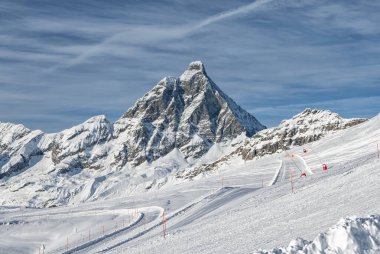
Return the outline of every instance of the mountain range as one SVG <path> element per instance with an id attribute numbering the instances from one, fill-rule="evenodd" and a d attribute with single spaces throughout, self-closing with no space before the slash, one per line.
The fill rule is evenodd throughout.
<path id="1" fill-rule="evenodd" d="M 285 150 L 292 146 L 307 144 L 329 134 L 364 122 L 367 119 L 344 119 L 337 114 L 326 110 L 315 110 L 307 109 L 289 120 L 285 120 L 277 127 L 267 129 L 252 115 L 240 107 L 217 86 L 207 74 L 202 62 L 196 61 L 191 63 L 180 77 L 165 77 L 138 101 L 113 124 L 104 116 L 94 116 L 83 123 L 61 132 L 48 134 L 38 130 L 33 131 L 20 124 L 0 123 L 0 192 L 4 198 L 0 198 L 0 204 L 23 204 L 29 206 L 52 206 L 75 202 L 81 202 L 95 196 L 105 198 L 112 185 L 109 180 L 124 171 L 129 184 L 134 176 L 131 172 L 139 171 L 137 185 L 148 182 L 143 172 L 150 167 L 155 171 L 149 189 L 155 185 L 158 189 L 163 183 L 159 180 L 175 173 L 176 179 L 189 179 L 204 172 L 217 169 L 219 164 L 239 156 L 245 160 L 249 160 Z M 10 195 L 23 197 L 9 200 L 5 197 Z M 162 158 L 170 158 L 169 162 L 161 163 Z M 157 173 L 158 168 L 165 173 Z"/>

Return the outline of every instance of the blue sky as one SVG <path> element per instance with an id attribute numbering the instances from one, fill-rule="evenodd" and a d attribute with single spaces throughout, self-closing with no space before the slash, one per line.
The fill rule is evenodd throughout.
<path id="1" fill-rule="evenodd" d="M 2 1 L 0 7 L 0 121 L 5 122 L 21 123 L 32 129 L 54 132 L 76 125 L 95 115 L 105 114 L 111 121 L 115 121 L 139 98 L 165 76 L 179 76 L 191 61 L 200 59 L 204 63 L 208 74 L 228 95 L 267 126 L 275 126 L 282 120 L 290 117 L 307 107 L 333 110 L 345 117 L 371 117 L 380 112 L 380 1 L 318 0 L 262 0 L 254 1 L 242 0 L 226 1 L 222 0 L 108 1 L 23 1 Z"/>

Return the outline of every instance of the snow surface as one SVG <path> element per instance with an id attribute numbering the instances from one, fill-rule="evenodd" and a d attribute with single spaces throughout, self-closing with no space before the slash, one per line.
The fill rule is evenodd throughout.
<path id="1" fill-rule="evenodd" d="M 377 143 L 380 139 L 380 115 L 369 121 L 348 129 L 337 132 L 316 142 L 281 153 L 265 156 L 257 160 L 246 161 L 234 156 L 215 171 L 209 172 L 192 180 L 177 179 L 165 165 L 164 157 L 154 165 L 144 165 L 129 174 L 135 174 L 132 178 L 121 172 L 105 179 L 107 172 L 101 174 L 81 173 L 83 178 L 95 178 L 86 188 L 79 202 L 64 207 L 39 209 L 16 206 L 4 206 L 0 208 L 0 253 L 38 253 L 42 243 L 46 248 L 44 253 L 157 253 L 250 253 L 264 249 L 273 249 L 279 246 L 293 246 L 309 250 L 297 253 L 324 253 L 320 250 L 330 248 L 330 253 L 379 253 L 379 226 L 380 201 L 380 163 L 377 156 Z M 174 150 L 167 159 L 178 161 L 179 167 L 185 158 L 178 158 L 178 151 Z M 298 168 L 305 170 L 309 168 L 315 174 L 300 178 Z M 162 215 L 165 210 L 167 237 L 163 237 Z M 224 149 L 210 150 L 210 158 Z M 32 189 L 34 180 L 30 178 L 31 196 L 36 190 Z M 322 163 L 328 164 L 328 171 L 322 171 Z M 290 178 L 294 185 L 294 193 L 291 192 Z M 92 187 L 102 182 L 101 189 Z M 88 201 L 90 191 L 96 191 Z M 157 175 L 166 176 L 158 181 Z M 57 182 L 70 180 L 57 178 Z M 13 199 L 10 190 L 7 198 Z M 12 188 L 19 188 L 16 181 Z M 287 248 L 285 253 L 294 253 Z M 307 148 L 307 153 L 303 154 L 303 148 Z"/>
<path id="2" fill-rule="evenodd" d="M 288 254 L 298 254 L 341 253 L 351 254 L 360 253 L 380 253 L 380 215 L 373 215 L 362 218 L 350 217 L 342 219 L 334 226 L 324 233 L 320 233 L 312 242 L 299 238 L 291 241 L 287 248 L 277 248 L 271 251 L 260 251 L 255 253 L 260 254 L 275 254 L 279 253 Z"/>

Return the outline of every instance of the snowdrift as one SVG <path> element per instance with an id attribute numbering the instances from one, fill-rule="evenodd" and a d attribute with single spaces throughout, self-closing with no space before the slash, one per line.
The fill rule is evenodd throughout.
<path id="1" fill-rule="evenodd" d="M 312 242 L 299 238 L 291 241 L 287 248 L 276 248 L 270 251 L 259 251 L 254 253 L 259 254 L 319 254 L 323 253 L 336 254 L 342 253 L 349 254 L 359 253 L 368 254 L 380 253 L 380 215 L 372 215 L 364 218 L 350 217 L 342 219 L 333 227 L 324 233 L 320 233 Z"/>

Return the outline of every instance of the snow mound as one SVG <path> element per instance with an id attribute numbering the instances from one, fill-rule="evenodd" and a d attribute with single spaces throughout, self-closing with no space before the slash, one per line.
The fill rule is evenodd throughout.
<path id="1" fill-rule="evenodd" d="M 341 254 L 339 253 L 352 254 L 356 253 L 371 254 L 380 253 L 380 215 L 371 215 L 367 217 L 359 218 L 354 216 L 341 219 L 337 224 L 324 233 L 320 233 L 312 242 L 299 238 L 291 241 L 287 248 L 276 248 L 270 251 L 259 251 L 254 253 L 259 254 L 320 254 L 324 253 L 329 254 Z"/>

